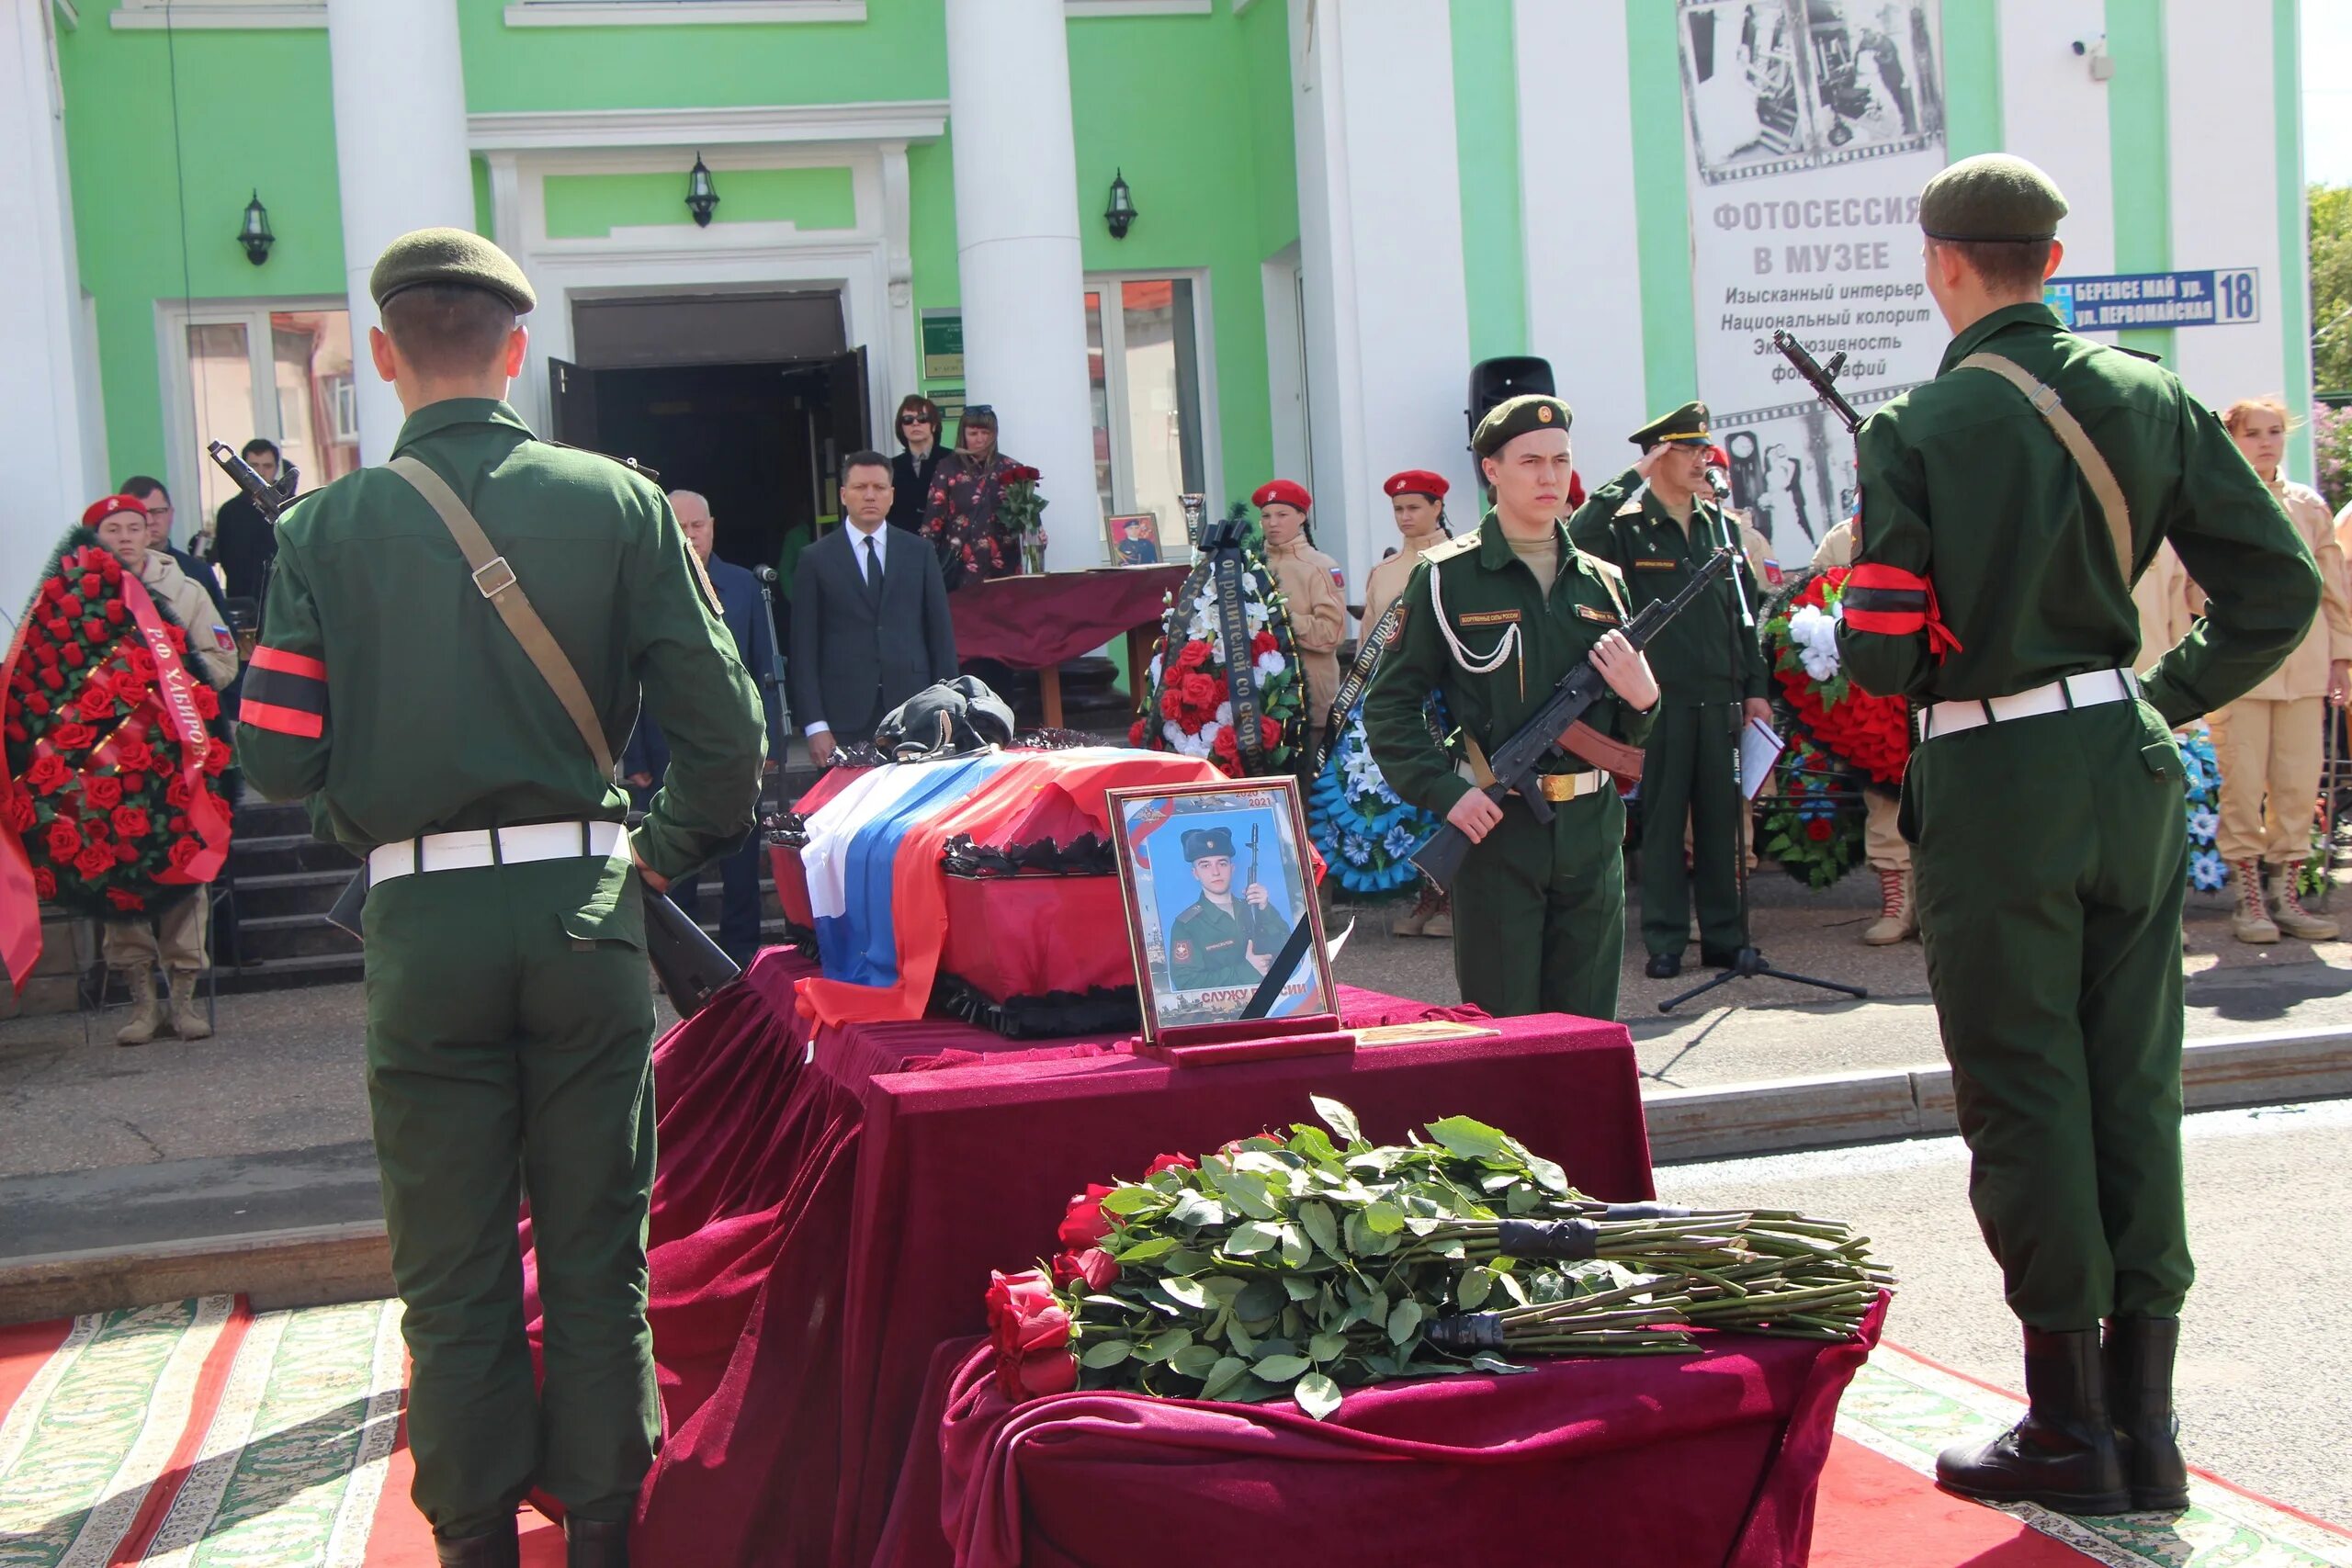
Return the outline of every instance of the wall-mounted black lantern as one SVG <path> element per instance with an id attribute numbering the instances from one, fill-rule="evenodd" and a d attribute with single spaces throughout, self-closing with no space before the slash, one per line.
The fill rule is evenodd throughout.
<path id="1" fill-rule="evenodd" d="M 258 266 L 266 263 L 275 237 L 270 228 L 266 210 L 258 197 L 257 188 L 243 213 L 238 238 L 253 265 Z"/>
<path id="2" fill-rule="evenodd" d="M 697 226 L 707 227 L 711 220 L 713 210 L 720 201 L 710 173 L 699 152 L 691 171 L 688 190 L 684 200 Z"/>
<path id="3" fill-rule="evenodd" d="M 1139 214 L 1133 202 L 1129 186 L 1124 179 L 1123 170 L 1114 174 L 1114 179 L 1110 188 L 1108 206 L 1103 215 L 1114 240 L 1123 240 Z"/>

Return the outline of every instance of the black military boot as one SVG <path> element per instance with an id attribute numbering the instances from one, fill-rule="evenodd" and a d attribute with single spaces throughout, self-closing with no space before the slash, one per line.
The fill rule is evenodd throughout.
<path id="1" fill-rule="evenodd" d="M 483 1534 L 452 1538 L 435 1532 L 434 1540 L 439 1568 L 519 1568 L 519 1548 L 516 1526 L 511 1518 L 501 1527 Z"/>
<path id="2" fill-rule="evenodd" d="M 2114 1318 L 2108 1321 L 2103 1347 L 2106 1388 L 2111 1419 L 2121 1437 L 2132 1506 L 2139 1510 L 2180 1510 L 2188 1505 L 2188 1473 L 2177 1442 L 2177 1421 L 2173 1409 L 2173 1377 L 2179 1329 L 2178 1318 Z"/>
<path id="3" fill-rule="evenodd" d="M 567 1545 L 566 1568 L 628 1568 L 629 1521 L 591 1521 L 568 1515 L 565 1521 Z"/>
<path id="4" fill-rule="evenodd" d="M 1960 1495 L 1992 1502 L 2029 1502 L 2070 1515 L 2104 1516 L 2130 1511 L 2132 1498 L 2106 1403 L 2098 1329 L 2053 1332 L 2025 1329 L 2025 1370 L 2030 1409 L 2022 1422 L 1987 1444 L 1948 1449 L 1937 1461 L 1937 1479 L 1941 1485 Z"/>

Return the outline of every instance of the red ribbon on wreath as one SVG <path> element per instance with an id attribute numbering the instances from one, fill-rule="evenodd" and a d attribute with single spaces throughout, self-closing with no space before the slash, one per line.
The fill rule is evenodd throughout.
<path id="1" fill-rule="evenodd" d="M 164 623 L 142 582 L 127 571 L 121 578 L 121 592 L 157 668 L 154 691 L 182 751 L 180 775 L 191 794 L 186 815 L 202 848 L 184 867 L 168 868 L 155 874 L 159 883 L 180 885 L 209 883 L 226 861 L 231 837 L 231 822 L 218 797 L 204 786 L 204 762 L 212 741 L 193 696 L 193 676 L 171 643 Z"/>

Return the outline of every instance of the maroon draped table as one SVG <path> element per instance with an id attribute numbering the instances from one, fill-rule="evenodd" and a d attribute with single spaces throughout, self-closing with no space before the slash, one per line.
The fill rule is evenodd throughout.
<path id="1" fill-rule="evenodd" d="M 1612 1201 L 1652 1196 L 1634 1054 L 1622 1026 L 1555 1015 L 1497 1021 L 1492 1036 L 1370 1048 L 1354 1055 L 1174 1068 L 1098 1039 L 1025 1046 L 953 1021 L 925 1021 L 815 1030 L 794 1013 L 791 986 L 815 966 L 785 949 L 765 952 L 744 978 L 662 1040 L 655 1054 L 660 1155 L 650 1233 L 650 1304 L 667 1438 L 639 1504 L 638 1560 L 708 1568 L 860 1568 L 877 1560 L 905 1456 L 936 1468 L 935 1427 L 918 1416 L 939 1342 L 984 1331 L 988 1270 L 1025 1267 L 1050 1251 L 1069 1196 L 1089 1181 L 1140 1172 L 1156 1153 L 1212 1147 L 1259 1129 L 1311 1119 L 1310 1091 L 1349 1102 L 1375 1140 L 1453 1112 L 1499 1122 L 1561 1163 L 1574 1183 Z M 1447 1010 L 1342 987 L 1341 1010 L 1357 1026 L 1449 1016 Z M 893 1546 L 930 1562 L 945 1547 L 934 1515 L 893 1529 Z"/>
<path id="2" fill-rule="evenodd" d="M 1123 637 L 1126 640 L 1132 686 L 1139 688 L 1167 595 L 1180 586 L 1189 570 L 1182 564 L 1013 576 L 971 582 L 948 596 L 957 650 L 961 659 L 990 658 L 1017 669 L 1038 671 L 1046 727 L 1060 728 L 1063 718 L 1058 666 Z M 1147 696 L 1138 689 L 1132 694 L 1139 705 Z"/>

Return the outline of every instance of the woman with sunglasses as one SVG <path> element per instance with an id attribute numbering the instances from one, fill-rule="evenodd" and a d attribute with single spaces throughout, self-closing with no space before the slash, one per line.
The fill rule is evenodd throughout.
<path id="1" fill-rule="evenodd" d="M 921 531 L 930 490 L 944 450 L 939 441 L 944 420 L 936 403 L 919 394 L 909 394 L 899 406 L 896 420 L 896 436 L 902 449 L 892 458 L 893 501 L 887 519 L 890 525 L 913 533 Z"/>
<path id="2" fill-rule="evenodd" d="M 1001 526 L 998 514 L 1001 500 L 1003 473 L 1019 466 L 997 449 L 998 420 L 990 405 L 967 405 L 958 424 L 957 450 L 940 461 L 931 484 L 922 532 L 938 552 L 946 588 L 951 592 L 969 581 L 1016 574 L 1022 570 L 1019 539 Z"/>

